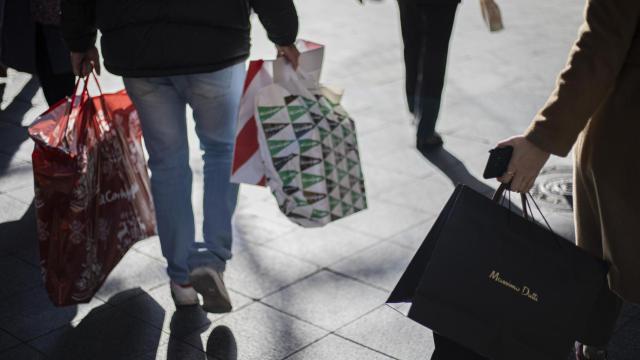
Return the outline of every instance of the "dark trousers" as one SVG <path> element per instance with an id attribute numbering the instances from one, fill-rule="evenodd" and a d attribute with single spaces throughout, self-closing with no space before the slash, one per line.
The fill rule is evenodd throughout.
<path id="1" fill-rule="evenodd" d="M 36 74 L 40 82 L 45 97 L 47 102 L 50 106 L 73 93 L 75 85 L 75 77 L 73 73 L 55 73 L 52 66 L 45 36 L 41 25 L 37 24 L 36 27 Z"/>
<path id="2" fill-rule="evenodd" d="M 449 43 L 458 3 L 440 4 L 418 4 L 418 0 L 398 0 L 400 11 L 402 32 L 404 44 L 404 55 L 406 70 L 406 92 L 409 109 L 418 123 L 418 139 L 423 139 L 433 134 L 439 112 L 446 68 Z"/>

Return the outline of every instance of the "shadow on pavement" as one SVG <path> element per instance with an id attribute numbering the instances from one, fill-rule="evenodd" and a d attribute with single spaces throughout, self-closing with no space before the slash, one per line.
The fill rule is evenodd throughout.
<path id="1" fill-rule="evenodd" d="M 40 85 L 38 81 L 35 77 L 32 77 L 24 86 L 18 94 L 12 99 L 10 104 L 5 109 L 0 112 L 0 121 L 9 123 L 20 126 L 24 115 L 33 107 L 32 100 L 40 88 Z M 4 98 L 4 92 L 5 88 L 3 86 L 3 90 L 0 95 Z"/>
<path id="2" fill-rule="evenodd" d="M 481 193 L 491 197 L 496 190 L 482 182 L 469 173 L 464 163 L 457 158 L 443 147 L 442 148 L 427 152 L 421 152 L 425 158 L 439 169 L 451 180 L 454 185 L 464 184 Z"/>
<path id="3" fill-rule="evenodd" d="M 24 214 L 19 220 L 2 223 L 0 223 L 0 256 L 5 255 L 15 255 L 31 264 L 35 265 L 39 265 L 38 250 L 36 227 L 35 208 L 33 200 Z"/>
<path id="4" fill-rule="evenodd" d="M 208 338 L 206 351 L 208 360 L 236 360 L 238 352 L 237 349 L 237 345 L 235 337 L 231 329 L 225 326 L 218 326 L 212 330 Z"/>
<path id="5" fill-rule="evenodd" d="M 168 342 L 166 360 L 180 360 L 184 359 L 197 360 L 206 360 L 206 358 L 200 337 L 202 332 L 207 329 L 207 324 L 211 323 L 206 319 L 206 315 L 199 306 L 179 307 L 173 314 L 170 323 L 170 328 L 171 336 Z M 193 323 L 202 323 L 206 324 L 198 331 L 194 332 L 193 327 Z M 198 344 L 197 346 L 187 345 L 189 344 Z"/>
<path id="6" fill-rule="evenodd" d="M 0 153 L 7 156 L 0 156 L 0 177 L 8 170 L 9 164 L 13 156 L 18 150 L 22 143 L 28 139 L 28 134 L 27 127 L 21 126 L 21 120 L 24 116 L 32 107 L 31 101 L 39 89 L 39 84 L 36 79 L 32 78 L 22 89 L 19 93 L 4 110 L 0 111 L 0 123 L 4 123 L 11 127 L 19 129 L 19 131 L 11 131 L 11 133 L 4 131 L 0 136 L 1 143 L 0 146 Z M 0 100 L 4 94 L 4 85 L 0 97 Z"/>
<path id="7" fill-rule="evenodd" d="M 69 324 L 77 314 L 77 306 L 70 306 L 62 308 L 57 308 L 52 304 L 47 295 L 42 280 L 38 256 L 35 213 L 33 201 L 21 219 L 0 224 L 0 279 L 3 284 L 0 294 L 0 328 L 24 343 L 34 340 L 49 332 Z"/>
<path id="8" fill-rule="evenodd" d="M 144 302 L 130 302 L 126 308 L 119 308 L 108 304 L 104 304 L 93 309 L 85 316 L 77 326 L 66 326 L 62 329 L 47 335 L 40 341 L 36 341 L 35 346 L 43 350 L 52 359 L 58 360 L 87 359 L 103 360 L 122 359 L 134 359 L 143 356 L 155 356 L 155 352 L 158 348 L 161 340 L 162 330 L 138 319 L 153 316 L 164 316 L 165 310 L 145 292 L 138 288 L 134 288 L 120 293 L 112 297 L 109 301 L 117 303 L 134 295 L 146 298 Z"/>

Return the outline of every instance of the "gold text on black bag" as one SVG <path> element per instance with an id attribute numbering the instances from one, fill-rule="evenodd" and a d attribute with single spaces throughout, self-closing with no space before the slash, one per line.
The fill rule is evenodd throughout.
<path id="1" fill-rule="evenodd" d="M 525 286 L 519 287 L 501 277 L 500 273 L 494 270 L 489 274 L 489 279 L 518 293 L 523 296 L 525 296 L 529 299 L 538 303 L 539 299 L 538 294 L 532 291 L 529 287 Z"/>

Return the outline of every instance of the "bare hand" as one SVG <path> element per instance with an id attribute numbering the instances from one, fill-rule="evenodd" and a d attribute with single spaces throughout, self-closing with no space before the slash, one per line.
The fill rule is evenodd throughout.
<path id="1" fill-rule="evenodd" d="M 84 77 L 90 74 L 94 68 L 98 75 L 100 75 L 100 56 L 98 51 L 96 47 L 93 47 L 85 52 L 71 52 L 71 63 L 73 71 L 76 76 Z"/>
<path id="2" fill-rule="evenodd" d="M 278 53 L 277 57 L 283 57 L 289 61 L 292 65 L 294 69 L 298 69 L 300 53 L 294 44 L 286 46 L 277 46 Z"/>
<path id="3" fill-rule="evenodd" d="M 533 186 L 542 168 L 551 154 L 542 150 L 528 140 L 523 136 L 516 136 L 498 143 L 498 147 L 512 146 L 514 150 L 506 173 L 497 180 L 503 183 L 511 183 L 511 190 L 520 193 L 527 193 Z"/>

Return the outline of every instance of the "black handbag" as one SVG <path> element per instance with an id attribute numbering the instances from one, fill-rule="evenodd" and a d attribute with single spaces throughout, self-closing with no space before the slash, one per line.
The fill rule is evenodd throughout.
<path id="1" fill-rule="evenodd" d="M 587 253 L 570 242 L 530 219 L 526 197 L 522 197 L 525 216 L 521 217 L 499 204 L 505 190 L 504 185 L 497 191 L 493 201 L 468 187 L 459 184 L 389 298 L 388 303 L 412 302 L 408 316 L 415 321 L 485 357 L 495 360 L 566 360 L 575 340 L 581 335 L 599 292 L 606 286 L 607 264 Z"/>

